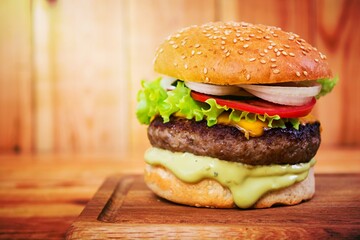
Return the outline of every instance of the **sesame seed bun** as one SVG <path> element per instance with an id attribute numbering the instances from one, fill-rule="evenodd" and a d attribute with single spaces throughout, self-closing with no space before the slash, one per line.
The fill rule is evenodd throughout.
<path id="1" fill-rule="evenodd" d="M 294 33 L 283 31 L 279 28 L 256 24 L 228 22 L 229 23 L 216 22 L 197 26 L 192 26 L 181 30 L 168 37 L 166 41 L 161 44 L 156 53 L 154 61 L 154 69 L 159 73 L 183 80 L 221 85 L 250 84 L 265 84 L 285 82 L 292 82 L 310 80 L 332 77 L 325 55 L 320 52 Z"/>
<path id="2" fill-rule="evenodd" d="M 167 169 L 160 166 L 153 166 L 146 164 L 144 177 L 146 183 L 151 190 L 159 196 L 176 203 L 199 207 L 224 208 L 235 208 L 236 206 L 233 200 L 232 194 L 228 188 L 224 187 L 215 180 L 206 179 L 194 184 L 184 182 L 179 179 Z M 307 178 L 303 181 L 295 184 L 289 187 L 267 193 L 258 200 L 252 208 L 267 208 L 277 204 L 290 205 L 294 205 L 312 198 L 315 192 L 315 181 L 313 168 L 311 168 Z"/>

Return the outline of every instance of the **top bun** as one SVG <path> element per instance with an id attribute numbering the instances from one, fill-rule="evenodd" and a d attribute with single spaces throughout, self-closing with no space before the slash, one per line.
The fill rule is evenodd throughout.
<path id="1" fill-rule="evenodd" d="M 280 28 L 256 24 L 229 22 L 216 22 L 197 26 L 191 26 L 169 36 L 166 41 L 161 44 L 156 53 L 154 61 L 154 69 L 159 73 L 183 80 L 221 85 L 250 84 L 265 84 L 285 82 L 293 82 L 331 77 L 332 75 L 326 60 L 326 56 L 313 47 L 294 33 L 282 31 Z"/>

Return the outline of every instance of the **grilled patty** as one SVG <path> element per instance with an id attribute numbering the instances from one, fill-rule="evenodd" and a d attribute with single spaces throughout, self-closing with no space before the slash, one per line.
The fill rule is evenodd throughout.
<path id="1" fill-rule="evenodd" d="M 206 121 L 197 121 L 171 117 L 170 122 L 164 123 L 161 117 L 156 117 L 151 123 L 148 129 L 148 137 L 152 146 L 176 152 L 189 152 L 196 155 L 213 157 L 228 161 L 239 162 L 252 165 L 289 164 L 294 164 L 308 162 L 315 156 L 320 144 L 320 122 L 308 123 L 300 126 L 299 130 L 294 129 L 291 125 L 284 128 L 274 128 L 264 131 L 263 135 L 259 137 L 251 137 L 247 139 L 242 132 L 235 127 L 228 125 L 217 124 L 211 127 L 207 126 Z"/>

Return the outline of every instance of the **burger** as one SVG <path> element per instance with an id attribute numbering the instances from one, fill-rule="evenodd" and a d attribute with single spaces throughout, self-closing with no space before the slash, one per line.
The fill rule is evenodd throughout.
<path id="1" fill-rule="evenodd" d="M 190 26 L 172 34 L 157 49 L 154 61 L 154 70 L 162 76 L 153 81 L 142 81 L 142 88 L 138 94 L 137 117 L 140 123 L 148 125 L 147 132 L 151 147 L 144 153 L 145 163 L 144 182 L 157 195 L 175 203 L 199 207 L 224 208 L 266 208 L 276 205 L 293 205 L 312 198 L 315 192 L 315 181 L 313 168 L 316 162 L 314 158 L 321 141 L 321 129 L 319 121 L 310 114 L 318 98 L 330 92 L 336 83 L 329 68 L 326 56 L 294 33 L 284 31 L 276 27 L 240 22 L 213 22 L 198 26 Z"/>

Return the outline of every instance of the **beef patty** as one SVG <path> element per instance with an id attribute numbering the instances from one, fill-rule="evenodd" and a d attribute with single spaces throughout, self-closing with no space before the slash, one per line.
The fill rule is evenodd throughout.
<path id="1" fill-rule="evenodd" d="M 320 144 L 320 122 L 301 124 L 298 131 L 291 126 L 284 128 L 274 128 L 265 130 L 263 135 L 259 137 L 251 137 L 247 140 L 242 132 L 235 127 L 228 125 L 217 124 L 208 128 L 206 121 L 198 121 L 172 117 L 169 122 L 163 123 L 162 117 L 156 117 L 151 123 L 148 129 L 148 137 L 152 146 L 176 152 L 188 152 L 202 156 L 208 156 L 224 160 L 254 165 L 287 164 L 294 164 L 308 162 L 315 156 Z"/>

